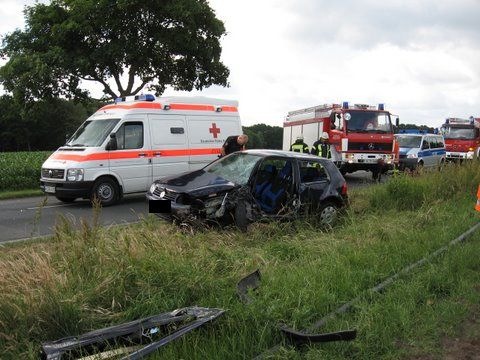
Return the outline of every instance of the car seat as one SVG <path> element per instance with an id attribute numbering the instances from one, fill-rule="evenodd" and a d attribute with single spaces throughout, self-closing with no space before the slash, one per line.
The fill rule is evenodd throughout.
<path id="1" fill-rule="evenodd" d="M 262 210 L 268 213 L 273 213 L 277 211 L 285 200 L 287 196 L 287 191 L 291 184 L 292 174 L 292 165 L 290 161 L 288 161 L 279 173 L 277 177 L 274 178 L 272 182 L 268 183 L 263 190 L 260 197 L 259 202 L 260 206 Z"/>
<path id="2" fill-rule="evenodd" d="M 259 199 L 266 186 L 273 181 L 274 178 L 277 170 L 275 166 L 271 164 L 267 164 L 263 169 L 259 170 L 256 179 L 255 183 L 254 194 L 255 198 Z"/>

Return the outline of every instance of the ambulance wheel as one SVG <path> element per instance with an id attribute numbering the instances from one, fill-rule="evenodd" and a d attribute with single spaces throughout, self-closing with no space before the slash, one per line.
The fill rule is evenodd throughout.
<path id="1" fill-rule="evenodd" d="M 77 199 L 75 198 L 66 197 L 58 196 L 54 196 L 60 201 L 66 203 L 71 203 L 75 201 Z"/>
<path id="2" fill-rule="evenodd" d="M 97 179 L 93 187 L 91 197 L 92 202 L 96 200 L 99 201 L 102 206 L 109 206 L 114 204 L 118 200 L 119 196 L 119 189 L 117 183 L 113 179 L 106 177 L 102 177 Z"/>

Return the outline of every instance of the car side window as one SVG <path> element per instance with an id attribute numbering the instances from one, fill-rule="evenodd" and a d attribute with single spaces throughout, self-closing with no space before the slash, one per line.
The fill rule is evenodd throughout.
<path id="1" fill-rule="evenodd" d="M 427 138 L 424 138 L 422 142 L 422 147 L 420 148 L 425 149 L 429 149 L 429 143 Z"/>
<path id="2" fill-rule="evenodd" d="M 125 122 L 119 129 L 116 133 L 117 145 L 117 150 L 130 149 L 139 149 L 143 148 L 144 138 L 143 122 Z"/>
<path id="3" fill-rule="evenodd" d="M 445 147 L 444 143 L 443 138 L 439 137 L 438 140 L 438 147 L 442 148 Z"/>
<path id="4" fill-rule="evenodd" d="M 321 162 L 315 161 L 309 161 L 304 160 L 300 161 L 299 160 L 300 178 L 301 183 L 306 183 L 324 181 L 330 180 L 328 174 Z"/>

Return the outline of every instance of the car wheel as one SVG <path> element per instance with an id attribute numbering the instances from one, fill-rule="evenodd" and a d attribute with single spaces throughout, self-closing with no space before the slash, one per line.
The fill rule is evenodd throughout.
<path id="1" fill-rule="evenodd" d="M 318 217 L 322 226 L 333 226 L 335 223 L 338 217 L 339 211 L 339 209 L 337 205 L 331 202 L 326 202 L 319 207 L 318 212 Z"/>
<path id="2" fill-rule="evenodd" d="M 75 198 L 66 197 L 58 196 L 54 196 L 60 201 L 66 203 L 71 203 L 75 201 L 77 199 Z"/>
<path id="3" fill-rule="evenodd" d="M 109 206 L 114 204 L 118 200 L 119 194 L 118 186 L 115 181 L 110 178 L 104 177 L 97 180 L 94 185 L 92 190 L 91 197 L 91 201 L 95 201 L 96 198 L 100 202 L 102 206 Z"/>
<path id="4" fill-rule="evenodd" d="M 235 224 L 239 230 L 243 231 L 241 232 L 246 232 L 248 227 L 249 222 L 247 217 L 247 213 L 245 201 L 240 201 L 237 204 L 236 208 L 235 206 L 234 216 Z"/>

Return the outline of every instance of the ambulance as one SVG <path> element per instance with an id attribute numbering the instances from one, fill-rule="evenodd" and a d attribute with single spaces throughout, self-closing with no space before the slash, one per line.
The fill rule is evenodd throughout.
<path id="1" fill-rule="evenodd" d="M 237 101 L 202 97 L 165 97 L 155 98 L 152 94 L 135 96 L 135 100 L 117 99 L 114 103 L 104 106 L 97 111 L 82 124 L 65 145 L 56 150 L 44 163 L 41 170 L 40 187 L 44 193 L 53 195 L 62 202 L 73 202 L 76 198 L 97 199 L 104 206 L 112 205 L 126 194 L 146 192 L 154 180 L 167 176 L 198 169 L 218 158 L 222 146 L 228 136 L 241 134 L 242 130 Z"/>

